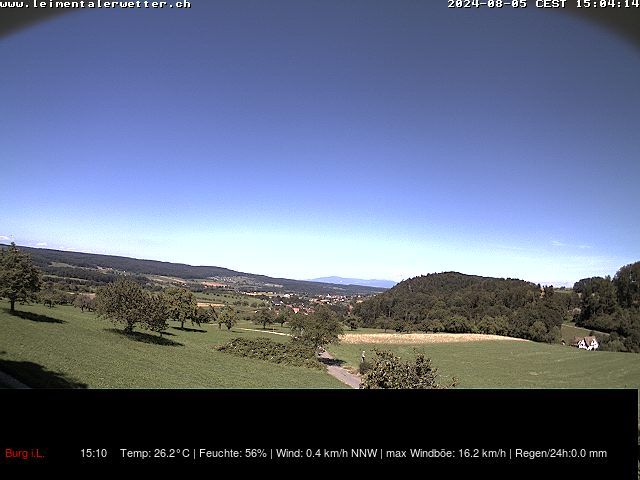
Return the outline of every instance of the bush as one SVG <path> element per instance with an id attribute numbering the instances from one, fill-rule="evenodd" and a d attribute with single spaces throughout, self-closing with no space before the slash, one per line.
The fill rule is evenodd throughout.
<path id="1" fill-rule="evenodd" d="M 360 363 L 359 368 L 359 372 L 362 376 L 368 372 L 373 368 L 373 364 L 370 362 L 366 360 L 365 360 Z"/>
<path id="2" fill-rule="evenodd" d="M 623 340 L 619 337 L 617 333 L 613 333 L 609 336 L 595 336 L 598 340 L 599 344 L 599 349 L 603 351 L 622 352 L 627 352 L 626 347 Z"/>
<path id="3" fill-rule="evenodd" d="M 252 339 L 236 338 L 216 348 L 219 351 L 232 354 L 238 356 L 246 357 L 269 361 L 274 363 L 320 369 L 324 369 L 324 365 L 319 362 L 316 357 L 314 348 L 300 343 L 280 343 L 267 339 Z"/>
<path id="4" fill-rule="evenodd" d="M 444 385 L 437 383 L 437 368 L 432 367 L 430 359 L 419 353 L 416 358 L 414 363 L 409 362 L 405 363 L 401 362 L 399 357 L 388 351 L 382 351 L 375 349 L 376 357 L 377 357 L 373 366 L 363 377 L 360 389 L 442 389 L 455 387 L 457 381 L 455 377 L 450 385 Z"/>

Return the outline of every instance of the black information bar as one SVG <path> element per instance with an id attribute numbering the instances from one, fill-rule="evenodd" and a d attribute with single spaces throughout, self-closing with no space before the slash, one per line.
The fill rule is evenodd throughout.
<path id="1" fill-rule="evenodd" d="M 638 392 L 634 389 L 598 390 L 453 390 L 423 391 L 249 390 L 0 390 L 0 405 L 3 419 L 0 434 L 0 469 L 67 466 L 204 466 L 227 465 L 339 467 L 349 465 L 377 468 L 394 467 L 430 467 L 429 471 L 551 474 L 550 479 L 563 472 L 589 471 L 589 475 L 636 480 L 638 464 Z"/>

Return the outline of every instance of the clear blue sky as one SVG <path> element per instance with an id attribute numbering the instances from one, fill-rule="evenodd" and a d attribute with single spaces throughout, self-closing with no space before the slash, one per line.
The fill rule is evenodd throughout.
<path id="1" fill-rule="evenodd" d="M 1 83 L 0 94 L 0 241 L 222 267 L 282 277 L 307 278 L 328 275 L 399 280 L 421 274 L 444 271 L 517 278 L 558 285 L 592 275 L 613 275 L 620 266 L 640 259 L 640 121 L 640 49 L 599 27 L 564 14 L 538 10 L 446 9 L 446 2 L 350 0 L 259 0 L 195 1 L 191 10 L 84 10 L 43 23 L 0 40 Z"/>

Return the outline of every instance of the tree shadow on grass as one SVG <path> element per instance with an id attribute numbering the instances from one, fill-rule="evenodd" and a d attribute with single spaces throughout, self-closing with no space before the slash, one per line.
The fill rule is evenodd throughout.
<path id="1" fill-rule="evenodd" d="M 134 341 L 151 344 L 166 346 L 183 346 L 183 344 L 170 339 L 146 333 L 140 332 L 133 332 L 129 333 L 118 329 L 113 328 L 104 330 L 114 333 L 125 337 Z"/>
<path id="2" fill-rule="evenodd" d="M 45 323 L 50 323 L 63 324 L 68 322 L 44 315 L 23 311 L 15 311 L 11 312 L 10 309 L 5 308 L 4 311 L 10 315 L 22 318 L 28 320 L 36 322 Z"/>
<path id="3" fill-rule="evenodd" d="M 48 370 L 41 365 L 33 362 L 23 361 L 0 360 L 0 370 L 10 375 L 19 381 L 32 388 L 54 388 L 77 389 L 87 389 L 88 385 L 74 380 L 62 373 Z M 0 383 L 0 388 L 6 387 Z"/>
<path id="4" fill-rule="evenodd" d="M 188 332 L 201 333 L 207 333 L 207 330 L 199 329 L 184 327 L 185 328 L 179 327 L 170 327 L 177 330 Z"/>
<path id="5" fill-rule="evenodd" d="M 317 357 L 318 361 L 328 366 L 342 366 L 346 363 L 344 360 L 338 359 L 334 359 L 336 358 L 330 359 L 321 357 Z"/>

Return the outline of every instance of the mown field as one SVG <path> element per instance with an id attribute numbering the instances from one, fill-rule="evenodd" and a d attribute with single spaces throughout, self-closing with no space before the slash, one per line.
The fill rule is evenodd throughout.
<path id="1" fill-rule="evenodd" d="M 363 349 L 367 359 L 374 360 L 374 348 L 391 350 L 403 359 L 413 359 L 418 351 L 431 358 L 445 382 L 455 376 L 459 381 L 459 388 L 640 388 L 640 355 L 615 352 L 589 352 L 572 347 L 520 341 L 484 341 L 477 342 L 443 343 L 420 345 L 383 344 L 379 345 L 342 343 L 328 348 L 329 352 L 352 368 L 357 368 Z"/>
<path id="2" fill-rule="evenodd" d="M 259 332 L 246 331 L 236 327 L 230 332 L 215 325 L 204 325 L 197 331 L 186 331 L 170 328 L 164 336 L 163 344 L 148 343 L 157 339 L 158 335 L 141 332 L 135 340 L 120 333 L 122 327 L 70 306 L 47 307 L 40 305 L 16 305 L 19 315 L 9 315 L 8 302 L 0 302 L 0 369 L 32 387 L 119 388 L 347 388 L 343 384 L 324 372 L 307 368 L 278 365 L 264 361 L 237 357 L 216 351 L 213 347 L 238 336 L 253 337 L 263 335 Z M 286 341 L 287 337 L 270 335 L 275 341 Z M 255 325 L 246 323 L 246 327 L 255 329 Z"/>

